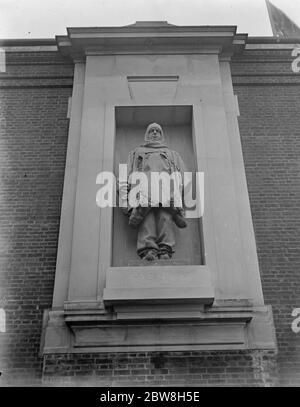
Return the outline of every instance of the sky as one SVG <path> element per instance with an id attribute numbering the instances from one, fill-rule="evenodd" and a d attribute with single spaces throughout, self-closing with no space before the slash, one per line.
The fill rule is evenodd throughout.
<path id="1" fill-rule="evenodd" d="M 0 0 L 0 38 L 53 38 L 57 35 L 66 35 L 66 27 L 109 26 L 121 26 L 131 24 L 137 21 L 167 21 L 172 24 L 179 25 L 237 25 L 239 33 L 247 33 L 251 36 L 268 36 L 272 35 L 271 27 L 268 16 L 265 0 Z M 300 0 L 270 0 L 274 5 L 286 13 L 296 24 L 300 27 Z"/>

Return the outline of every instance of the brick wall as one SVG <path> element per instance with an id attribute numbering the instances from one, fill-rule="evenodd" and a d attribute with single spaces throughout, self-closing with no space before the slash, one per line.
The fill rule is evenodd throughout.
<path id="1" fill-rule="evenodd" d="M 272 386 L 277 383 L 276 359 L 273 353 L 264 352 L 232 351 L 221 352 L 216 351 L 212 352 L 156 352 L 134 353 L 46 355 L 44 367 L 44 385 L 83 385 L 87 384 L 96 386 L 122 386 L 126 385 L 139 386 L 242 386 Z"/>
<path id="2" fill-rule="evenodd" d="M 295 334 L 290 327 L 294 318 L 290 315 L 293 309 L 300 306 L 300 145 L 300 76 L 293 73 L 291 69 L 291 51 L 247 52 L 244 58 L 232 66 L 234 87 L 239 99 L 240 115 L 239 124 L 254 226 L 263 288 L 265 303 L 272 304 L 278 343 L 278 366 L 281 385 L 300 385 L 300 334 Z M 246 75 L 251 72 L 255 72 L 252 77 Z M 252 63 L 247 63 L 247 59 L 251 59 Z M 268 72 L 274 75 L 269 77 Z"/>
<path id="3" fill-rule="evenodd" d="M 203 352 L 104 354 L 48 355 L 42 360 L 39 351 L 43 309 L 51 308 L 68 129 L 67 110 L 67 99 L 71 95 L 73 66 L 56 52 L 7 53 L 7 72 L 0 75 L 1 107 L 0 192 L 1 196 L 0 229 L 1 298 L 5 297 L 3 304 L 7 314 L 7 332 L 0 335 L 2 350 L 0 364 L 3 374 L 1 379 L 4 384 L 41 384 L 42 369 L 44 373 L 44 384 L 84 382 L 100 385 L 124 384 L 241 385 L 267 386 L 276 383 L 276 359 L 274 354 L 262 352 Z M 300 230 L 299 226 L 300 108 L 300 75 L 292 74 L 290 51 L 261 51 L 246 51 L 243 57 L 233 61 L 232 68 L 235 92 L 238 96 L 241 115 L 239 120 L 245 164 L 265 299 L 266 303 L 273 306 L 279 348 L 278 363 L 280 383 L 284 385 L 300 385 L 300 337 L 291 331 L 292 309 L 300 306 L 299 251 Z"/>
<path id="4" fill-rule="evenodd" d="M 0 205 L 0 266 L 1 290 L 0 297 L 6 312 L 6 333 L 0 333 L 1 358 L 0 365 L 3 381 L 9 380 L 13 383 L 18 383 L 17 379 L 31 383 L 41 376 L 42 360 L 38 354 L 39 350 L 43 310 L 51 307 L 53 290 L 58 235 L 68 130 L 67 103 L 72 90 L 73 67 L 56 53 L 22 53 L 7 53 L 7 71 L 0 76 L 0 166 Z"/>

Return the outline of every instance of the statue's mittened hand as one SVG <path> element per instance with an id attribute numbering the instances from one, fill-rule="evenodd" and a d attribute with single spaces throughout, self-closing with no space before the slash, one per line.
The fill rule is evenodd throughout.
<path id="1" fill-rule="evenodd" d="M 121 208 L 121 210 L 124 216 L 129 217 L 131 213 L 131 212 L 132 211 L 127 208 L 123 208 L 125 207 Z"/>
<path id="2" fill-rule="evenodd" d="M 177 227 L 181 228 L 185 228 L 187 227 L 187 223 L 185 219 L 180 213 L 175 213 L 177 214 L 173 215 L 173 220 Z"/>
<path id="3" fill-rule="evenodd" d="M 139 206 L 139 207 L 133 209 L 130 216 L 129 221 L 129 225 L 135 228 L 137 228 L 142 221 L 143 221 L 145 217 L 151 209 L 150 207 L 143 207 Z"/>
<path id="4" fill-rule="evenodd" d="M 144 218 L 143 214 L 141 214 L 137 208 L 134 208 L 132 211 L 132 212 L 129 219 L 129 225 L 134 228 L 137 228 Z"/>

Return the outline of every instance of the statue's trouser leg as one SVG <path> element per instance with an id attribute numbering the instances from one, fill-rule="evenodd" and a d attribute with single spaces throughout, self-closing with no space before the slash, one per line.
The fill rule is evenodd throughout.
<path id="1" fill-rule="evenodd" d="M 172 218 L 172 213 L 167 209 L 161 208 L 157 208 L 155 212 L 156 219 L 157 235 L 157 243 L 161 252 L 168 252 L 171 258 L 176 243 L 175 236 L 174 224 Z"/>
<path id="2" fill-rule="evenodd" d="M 156 221 L 154 211 L 150 210 L 139 226 L 138 230 L 137 243 L 137 252 L 139 256 L 144 257 L 147 251 L 152 249 L 153 250 L 158 251 L 159 248 L 156 242 L 157 238 L 156 227 Z"/>

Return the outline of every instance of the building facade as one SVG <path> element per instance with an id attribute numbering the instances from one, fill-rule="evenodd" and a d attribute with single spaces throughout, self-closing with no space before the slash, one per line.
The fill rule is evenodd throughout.
<path id="1" fill-rule="evenodd" d="M 253 386 L 300 385 L 300 337 L 297 320 L 300 305 L 299 248 L 300 232 L 299 199 L 300 64 L 298 60 L 300 39 L 252 38 L 236 32 L 236 27 L 176 27 L 161 21 L 118 28 L 88 28 L 68 29 L 68 35 L 51 40 L 2 40 L 1 46 L 5 61 L 1 74 L 1 304 L 6 316 L 5 332 L 0 332 L 2 385 L 87 384 L 104 386 L 130 384 L 134 385 Z M 125 248 L 123 242 L 132 239 L 116 209 L 99 209 L 96 204 L 97 176 L 100 171 L 114 171 L 136 134 L 150 121 L 161 121 L 172 144 L 184 152 L 187 162 L 195 161 L 194 170 L 203 171 L 205 178 L 205 200 L 203 221 L 190 220 L 188 239 L 181 237 L 178 257 L 169 265 L 150 267 L 135 263 L 129 242 Z"/>

